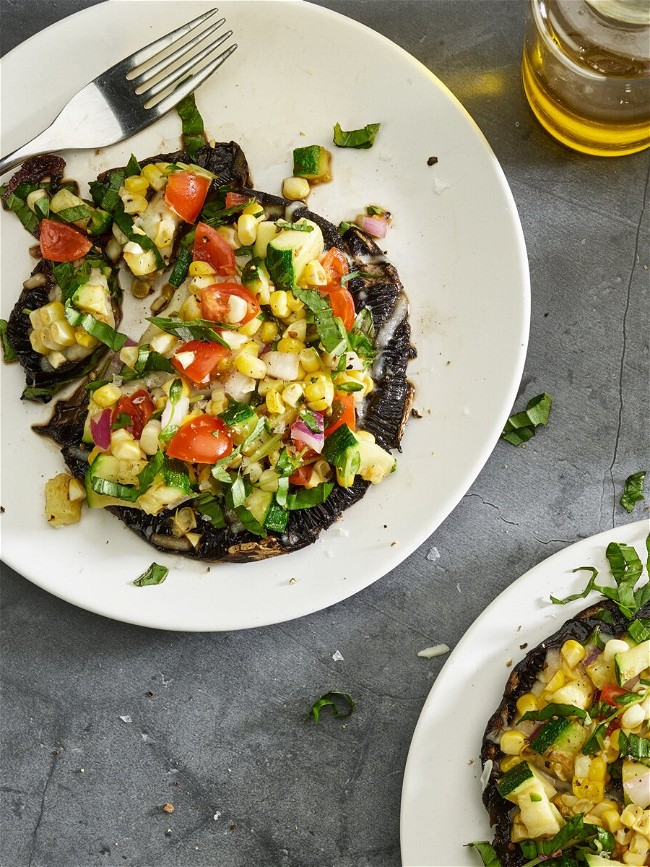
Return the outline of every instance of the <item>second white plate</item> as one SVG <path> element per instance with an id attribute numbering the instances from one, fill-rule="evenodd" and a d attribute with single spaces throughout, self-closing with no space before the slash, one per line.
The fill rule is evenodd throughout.
<path id="1" fill-rule="evenodd" d="M 605 551 L 610 541 L 633 545 L 643 562 L 646 557 L 645 541 L 650 529 L 650 521 L 643 520 L 596 535 L 565 548 L 530 570 L 504 591 L 473 624 L 446 662 L 425 703 L 412 739 L 404 776 L 401 810 L 401 848 L 404 867 L 478 867 L 481 858 L 466 844 L 480 840 L 493 840 L 481 798 L 481 771 L 480 752 L 484 730 L 488 720 L 500 702 L 510 670 L 531 650 L 568 620 L 597 600 L 597 594 L 562 606 L 553 605 L 549 599 L 551 594 L 560 597 L 581 591 L 587 582 L 589 573 L 571 571 L 582 566 L 595 566 L 605 584 L 610 573 Z"/>

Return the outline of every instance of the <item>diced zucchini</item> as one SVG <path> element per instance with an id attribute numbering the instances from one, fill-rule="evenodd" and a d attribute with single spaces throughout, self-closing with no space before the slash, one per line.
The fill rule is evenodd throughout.
<path id="1" fill-rule="evenodd" d="M 565 823 L 555 805 L 551 803 L 541 784 L 537 782 L 537 786 L 531 786 L 529 790 L 518 795 L 517 801 L 520 811 L 521 818 L 531 838 L 536 839 L 544 837 L 554 837 Z"/>
<path id="2" fill-rule="evenodd" d="M 565 717 L 560 717 L 551 720 L 544 724 L 530 744 L 531 749 L 541 755 L 545 754 L 555 743 L 559 739 L 563 733 L 571 724 L 570 720 Z"/>
<path id="3" fill-rule="evenodd" d="M 547 778 L 542 775 L 533 767 L 525 761 L 516 765 L 499 779 L 496 784 L 497 790 L 501 796 L 513 803 L 517 803 L 517 798 L 532 787 L 536 792 L 539 786 L 547 798 L 551 798 L 556 794 L 556 790 Z"/>
<path id="4" fill-rule="evenodd" d="M 623 652 L 615 654 L 615 666 L 617 681 L 619 685 L 623 685 L 633 678 L 641 674 L 645 669 L 650 667 L 650 640 L 647 640 Z"/>
<path id="5" fill-rule="evenodd" d="M 612 859 L 593 853 L 584 853 L 583 856 L 587 867 L 625 867 L 624 862 Z"/>
<path id="6" fill-rule="evenodd" d="M 265 259 L 269 242 L 279 234 L 278 229 L 274 221 L 262 221 L 258 226 L 256 239 L 253 248 L 253 253 L 255 258 Z"/>
<path id="7" fill-rule="evenodd" d="M 336 468 L 337 480 L 342 487 L 350 487 L 354 482 L 355 476 L 359 470 L 361 462 L 359 443 L 354 434 L 346 424 L 342 424 L 326 438 L 322 454 L 325 459 Z"/>
<path id="8" fill-rule="evenodd" d="M 137 495 L 132 485 L 137 479 L 137 472 L 146 465 L 145 461 L 140 462 L 136 472 L 126 475 L 126 462 L 120 460 L 113 455 L 102 453 L 97 456 L 88 470 L 85 477 L 86 497 L 88 504 L 91 508 L 102 508 L 113 505 L 133 505 Z"/>
<path id="9" fill-rule="evenodd" d="M 253 517 L 263 528 L 274 497 L 273 492 L 268 491 L 264 491 L 257 487 L 253 487 L 244 502 L 243 506 Z"/>
<path id="10" fill-rule="evenodd" d="M 376 443 L 362 438 L 358 440 L 360 460 L 359 474 L 362 478 L 375 484 L 380 482 L 396 469 L 396 460 L 392 455 Z"/>
<path id="11" fill-rule="evenodd" d="M 270 278 L 262 257 L 255 256 L 244 266 L 241 276 L 242 284 L 255 296 L 262 294 L 269 289 Z"/>
<path id="12" fill-rule="evenodd" d="M 112 220 L 112 215 L 106 211 L 100 208 L 91 208 L 91 218 L 87 228 L 90 235 L 100 235 L 108 232 L 111 226 Z"/>
<path id="13" fill-rule="evenodd" d="M 645 810 L 650 806 L 650 768 L 639 762 L 634 761 L 630 759 L 623 759 L 621 774 L 625 804 L 633 803 Z"/>
<path id="14" fill-rule="evenodd" d="M 265 519 L 264 526 L 267 530 L 278 532 L 284 532 L 288 522 L 289 512 L 278 505 L 277 503 L 273 502 L 270 507 Z"/>
<path id="15" fill-rule="evenodd" d="M 324 241 L 321 229 L 317 224 L 303 218 L 296 223 L 305 227 L 310 227 L 309 231 L 294 229 L 284 229 L 269 241 L 266 252 L 266 266 L 270 277 L 277 289 L 291 290 L 295 287 L 307 263 L 321 255 L 324 249 Z"/>
<path id="16" fill-rule="evenodd" d="M 614 682 L 615 678 L 614 659 L 605 660 L 602 652 L 591 664 L 587 666 L 586 671 L 589 677 L 596 688 L 600 689 L 607 684 Z"/>
<path id="17" fill-rule="evenodd" d="M 252 433 L 258 420 L 257 414 L 253 408 L 246 404 L 238 402 L 234 402 L 227 410 L 220 414 L 220 418 L 228 425 L 231 430 L 231 436 L 235 445 L 240 445 Z"/>
<path id="18" fill-rule="evenodd" d="M 311 145 L 293 149 L 293 176 L 307 179 L 314 183 L 328 182 L 332 179 L 331 168 L 331 154 L 326 148 L 320 145 Z"/>
<path id="19" fill-rule="evenodd" d="M 553 703 L 568 704 L 586 710 L 592 703 L 594 691 L 592 684 L 587 678 L 579 678 L 578 680 L 570 681 L 552 693 L 550 699 Z"/>

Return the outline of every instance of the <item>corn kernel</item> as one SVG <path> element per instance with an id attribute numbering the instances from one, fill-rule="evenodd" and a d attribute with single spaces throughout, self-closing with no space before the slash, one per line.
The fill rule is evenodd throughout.
<path id="1" fill-rule="evenodd" d="M 572 786 L 573 793 L 579 798 L 583 798 L 595 803 L 601 800 L 604 796 L 604 783 L 578 777 L 573 779 Z"/>
<path id="2" fill-rule="evenodd" d="M 309 286 L 324 286 L 329 282 L 327 274 L 322 264 L 316 259 L 307 263 L 300 277 L 300 283 Z"/>
<path id="3" fill-rule="evenodd" d="M 582 644 L 575 640 L 571 639 L 566 641 L 565 641 L 561 648 L 561 655 L 571 669 L 573 668 L 581 662 L 586 656 L 586 651 Z"/>
<path id="4" fill-rule="evenodd" d="M 600 819 L 605 828 L 612 833 L 614 833 L 622 827 L 621 819 L 619 814 L 615 808 L 609 808 L 601 813 Z"/>
<path id="5" fill-rule="evenodd" d="M 147 181 L 152 188 L 157 191 L 161 190 L 166 183 L 166 178 L 158 165 L 150 164 L 143 167 L 141 174 Z"/>
<path id="6" fill-rule="evenodd" d="M 53 323 L 59 320 L 65 319 L 64 306 L 60 301 L 54 301 L 45 305 L 38 310 L 42 327 Z"/>
<path id="7" fill-rule="evenodd" d="M 254 379 L 261 380 L 266 376 L 267 370 L 266 363 L 253 355 L 245 354 L 240 354 L 235 358 L 234 363 L 235 368 L 241 373 Z"/>
<path id="8" fill-rule="evenodd" d="M 59 347 L 71 346 L 75 344 L 75 333 L 73 327 L 65 320 L 57 320 L 50 325 L 50 335 L 53 341 L 57 343 Z"/>
<path id="9" fill-rule="evenodd" d="M 186 321 L 190 321 L 202 318 L 201 304 L 195 295 L 189 295 L 182 304 L 179 310 L 179 314 L 180 318 Z"/>
<path id="10" fill-rule="evenodd" d="M 522 732 L 515 730 L 507 730 L 502 735 L 500 741 L 500 749 L 504 754 L 514 756 L 520 754 L 526 745 L 526 739 Z"/>
<path id="11" fill-rule="evenodd" d="M 304 394 L 302 385 L 297 382 L 288 384 L 282 391 L 281 394 L 283 401 L 292 407 L 296 407 Z"/>
<path id="12" fill-rule="evenodd" d="M 270 305 L 273 315 L 280 318 L 287 316 L 289 312 L 288 299 L 288 292 L 281 290 L 276 290 L 270 294 Z"/>
<path id="13" fill-rule="evenodd" d="M 150 341 L 151 349 L 161 354 L 165 355 L 171 351 L 178 341 L 173 335 L 161 331 L 160 333 L 155 335 Z"/>
<path id="14" fill-rule="evenodd" d="M 624 729 L 631 730 L 641 725 L 645 718 L 644 710 L 639 704 L 635 704 L 626 709 L 621 718 L 621 724 Z"/>
<path id="15" fill-rule="evenodd" d="M 75 339 L 77 344 L 82 347 L 88 349 L 92 349 L 99 345 L 99 341 L 85 330 L 82 325 L 75 328 Z"/>
<path id="16" fill-rule="evenodd" d="M 259 396 L 265 397 L 272 388 L 280 392 L 285 387 L 285 383 L 279 380 L 266 379 L 259 381 L 257 388 Z"/>
<path id="17" fill-rule="evenodd" d="M 101 407 L 104 408 L 112 406 L 117 402 L 122 395 L 122 391 L 118 386 L 113 383 L 107 383 L 96 390 L 93 394 L 93 399 L 96 404 Z"/>
<path id="18" fill-rule="evenodd" d="M 214 276 L 216 272 L 210 264 L 206 262 L 197 260 L 192 262 L 189 267 L 188 272 L 190 277 Z"/>
<path id="19" fill-rule="evenodd" d="M 217 230 L 220 235 L 224 238 L 232 249 L 235 250 L 240 246 L 239 239 L 235 230 L 229 226 L 220 226 Z"/>
<path id="20" fill-rule="evenodd" d="M 237 233 L 240 241 L 243 246 L 248 246 L 254 244 L 257 234 L 258 221 L 252 214 L 241 213 L 237 222 Z"/>
<path id="21" fill-rule="evenodd" d="M 130 461 L 139 461 L 141 458 L 140 446 L 136 443 L 132 437 L 117 437 L 116 434 L 123 433 L 129 433 L 123 430 L 113 432 L 111 436 L 111 451 L 114 456 L 121 460 Z"/>
<path id="22" fill-rule="evenodd" d="M 321 363 L 317 352 L 313 347 L 309 347 L 302 350 L 299 354 L 299 362 L 307 373 L 315 373 L 321 369 Z"/>
<path id="23" fill-rule="evenodd" d="M 57 350 L 49 352 L 46 357 L 48 362 L 52 368 L 57 369 L 66 363 L 67 359 L 65 355 L 61 352 Z"/>
<path id="24" fill-rule="evenodd" d="M 501 771 L 505 773 L 510 770 L 514 767 L 519 764 L 524 760 L 522 756 L 507 756 L 506 758 L 502 759 L 499 765 Z"/>
<path id="25" fill-rule="evenodd" d="M 550 693 L 554 692 L 566 684 L 566 679 L 564 674 L 561 670 L 557 670 L 548 682 L 545 688 L 545 692 Z"/>
<path id="26" fill-rule="evenodd" d="M 642 815 L 634 824 L 633 829 L 650 840 L 650 810 L 644 810 Z"/>
<path id="27" fill-rule="evenodd" d="M 248 355 L 258 357 L 260 349 L 260 344 L 253 340 L 249 340 L 241 346 L 240 351 L 239 349 L 240 354 Z"/>
<path id="28" fill-rule="evenodd" d="M 228 406 L 228 399 L 225 394 L 217 399 L 214 399 L 209 403 L 207 412 L 211 415 L 216 416 L 220 414 L 226 410 Z"/>
<path id="29" fill-rule="evenodd" d="M 625 641 L 621 639 L 612 639 L 607 641 L 603 650 L 603 659 L 606 661 L 613 659 L 616 654 L 629 650 L 629 644 Z"/>
<path id="30" fill-rule="evenodd" d="M 282 195 L 291 201 L 303 200 L 309 195 L 310 187 L 309 183 L 306 179 L 298 177 L 288 177 L 283 180 L 282 187 Z"/>
<path id="31" fill-rule="evenodd" d="M 602 758 L 598 756 L 592 758 L 589 770 L 589 780 L 600 782 L 605 782 L 607 774 L 607 768 L 606 764 Z"/>
<path id="32" fill-rule="evenodd" d="M 274 414 L 282 414 L 285 410 L 285 406 L 282 399 L 275 388 L 271 388 L 266 395 L 266 406 L 269 413 Z"/>
<path id="33" fill-rule="evenodd" d="M 269 320 L 262 322 L 259 332 L 260 339 L 265 343 L 272 343 L 277 339 L 279 331 L 277 324 L 272 321 Z"/>
<path id="34" fill-rule="evenodd" d="M 305 343 L 306 341 L 307 324 L 306 319 L 301 319 L 293 322 L 287 326 L 283 333 L 283 337 L 288 337 L 297 339 Z"/>
<path id="35" fill-rule="evenodd" d="M 621 729 L 617 728 L 610 734 L 609 739 L 609 745 L 618 751 L 620 751 L 620 742 L 619 744 L 620 736 L 620 730 Z"/>
<path id="36" fill-rule="evenodd" d="M 331 405 L 334 395 L 334 386 L 330 378 L 322 374 L 316 374 L 309 377 L 306 382 L 305 389 L 305 398 L 310 409 L 317 411 L 322 411 L 326 409 Z"/>
<path id="37" fill-rule="evenodd" d="M 304 307 L 304 302 L 300 298 L 296 297 L 293 293 L 289 292 L 287 295 L 287 304 L 290 312 L 295 312 L 302 311 Z"/>
<path id="38" fill-rule="evenodd" d="M 33 350 L 37 353 L 41 355 L 47 355 L 49 351 L 41 339 L 40 335 L 40 331 L 34 330 L 29 335 L 30 344 L 31 344 Z"/>
<path id="39" fill-rule="evenodd" d="M 145 425 L 141 433 L 139 445 L 143 453 L 147 455 L 154 455 L 157 453 L 159 446 L 158 438 L 161 431 L 161 422 L 157 419 L 150 419 Z"/>
<path id="40" fill-rule="evenodd" d="M 265 216 L 265 212 L 263 206 L 259 202 L 255 201 L 244 207 L 241 214 L 245 215 L 249 214 L 254 216 L 256 220 L 260 221 L 264 220 Z"/>
<path id="41" fill-rule="evenodd" d="M 129 177 L 124 180 L 124 186 L 128 192 L 142 194 L 146 192 L 149 186 L 149 182 L 146 176 L 141 174 L 139 175 L 134 175 Z"/>
<path id="42" fill-rule="evenodd" d="M 305 348 L 305 344 L 300 340 L 290 337 L 284 337 L 277 342 L 277 351 L 299 354 Z"/>
<path id="43" fill-rule="evenodd" d="M 621 814 L 621 820 L 622 824 L 631 829 L 639 819 L 642 818 L 643 812 L 642 808 L 635 804 L 629 804 L 623 811 Z"/>
<path id="44" fill-rule="evenodd" d="M 262 320 L 258 317 L 256 317 L 238 328 L 238 332 L 246 336 L 251 337 L 257 333 L 260 329 L 262 324 Z"/>
<path id="45" fill-rule="evenodd" d="M 125 213 L 130 214 L 141 214 L 147 207 L 148 203 L 146 198 L 142 194 L 128 192 L 125 188 L 120 188 L 119 194 L 123 204 Z"/>

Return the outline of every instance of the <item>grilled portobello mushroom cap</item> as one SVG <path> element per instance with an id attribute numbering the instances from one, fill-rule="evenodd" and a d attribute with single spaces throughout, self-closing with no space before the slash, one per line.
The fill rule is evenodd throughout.
<path id="1" fill-rule="evenodd" d="M 322 229 L 327 250 L 334 245 L 348 254 L 352 263 L 351 269 L 363 272 L 347 282 L 358 312 L 364 304 L 371 310 L 376 329 L 378 353 L 373 371 L 374 387 L 367 401 L 361 426 L 374 435 L 378 444 L 387 449 L 399 449 L 406 422 L 410 414 L 415 389 L 406 376 L 407 363 L 415 356 L 408 317 L 408 301 L 396 270 L 373 240 L 353 226 L 341 234 L 335 226 L 306 208 L 279 197 L 244 187 L 241 191 L 257 198 L 265 207 L 271 219 L 281 216 L 296 220 L 305 217 L 317 223 Z M 267 538 L 261 538 L 244 529 L 217 529 L 197 515 L 201 538 L 195 549 L 186 538 L 178 538 L 172 534 L 170 518 L 175 510 L 166 510 L 154 516 L 127 506 L 110 506 L 106 508 L 139 536 L 160 550 L 176 552 L 197 560 L 243 562 L 259 560 L 298 550 L 310 544 L 348 508 L 364 496 L 371 483 L 358 478 L 350 488 L 335 486 L 326 502 L 309 508 L 291 511 L 285 532 L 268 531 Z M 76 478 L 83 479 L 88 468 L 87 456 L 91 448 L 81 442 L 88 400 L 87 391 L 83 384 L 69 400 L 58 402 L 50 422 L 34 430 L 59 442 L 66 463 Z"/>
<path id="2" fill-rule="evenodd" d="M 500 735 L 517 717 L 516 703 L 519 698 L 531 690 L 550 650 L 559 650 L 565 642 L 571 638 L 583 644 L 597 628 L 614 638 L 625 632 L 630 622 L 622 613 L 614 601 L 603 599 L 564 623 L 555 633 L 528 652 L 524 659 L 514 667 L 507 681 L 501 702 L 488 721 L 482 741 L 481 760 L 483 767 L 490 760 L 493 765 L 482 796 L 494 834 L 493 846 L 503 867 L 521 867 L 528 859 L 522 855 L 519 844 L 511 842 L 512 813 L 517 807 L 499 794 L 496 784 L 500 777 L 499 764 L 504 755 L 499 747 Z M 650 602 L 637 612 L 636 618 L 650 618 Z"/>

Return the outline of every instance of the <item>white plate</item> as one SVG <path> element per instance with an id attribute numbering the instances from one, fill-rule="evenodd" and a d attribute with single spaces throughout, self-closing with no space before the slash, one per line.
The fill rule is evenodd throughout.
<path id="1" fill-rule="evenodd" d="M 49 415 L 44 408 L 19 403 L 23 380 L 15 365 L 2 371 L 3 559 L 31 581 L 78 606 L 124 621 L 166 629 L 223 630 L 282 622 L 329 606 L 368 586 L 402 561 L 428 537 L 457 504 L 487 460 L 513 404 L 523 368 L 529 323 L 529 282 L 524 240 L 511 194 L 494 154 L 462 106 L 428 70 L 387 39 L 345 17 L 303 2 L 221 2 L 220 7 L 237 36 L 239 50 L 196 94 L 210 137 L 241 142 L 258 188 L 279 193 L 282 178 L 290 174 L 292 147 L 317 142 L 332 147 L 334 181 L 315 190 L 309 204 L 333 222 L 352 218 L 369 203 L 382 204 L 395 215 L 386 246 L 411 299 L 413 335 L 420 356 L 409 366 L 422 419 L 410 422 L 396 474 L 372 491 L 312 547 L 284 557 L 250 565 L 200 565 L 154 552 L 112 516 L 97 511 L 85 515 L 80 525 L 53 531 L 42 518 L 43 482 L 63 468 L 55 449 L 29 432 L 30 424 Z M 78 87 L 127 53 L 213 5 L 186 0 L 182 3 L 134 2 L 100 4 L 59 22 L 15 49 L 2 62 L 3 154 L 35 135 Z M 143 157 L 178 147 L 179 123 L 175 113 L 127 142 L 100 152 L 66 152 L 69 175 L 85 182 L 104 169 L 124 163 L 131 152 Z M 13 215 L 2 213 L 2 316 L 7 317 L 32 264 L 28 256 L 29 239 Z M 379 121 L 383 126 L 371 150 L 340 150 L 330 145 L 335 121 L 346 130 Z M 131 583 L 154 559 L 171 567 L 166 583 L 155 588 L 135 589 Z M 435 154 L 438 165 L 426 165 Z"/>
<path id="2" fill-rule="evenodd" d="M 481 777 L 480 749 L 486 723 L 499 704 L 511 669 L 534 647 L 599 598 L 597 594 L 559 607 L 550 603 L 549 595 L 563 596 L 582 591 L 590 573 L 571 571 L 581 566 L 595 566 L 604 584 L 612 583 L 605 552 L 608 543 L 615 542 L 634 545 L 642 562 L 646 560 L 645 540 L 650 530 L 650 521 L 644 520 L 607 531 L 576 543 L 558 552 L 533 568 L 507 588 L 477 619 L 450 655 L 425 702 L 411 742 L 403 782 L 401 812 L 401 852 L 404 867 L 476 867 L 481 863 L 478 855 L 466 846 L 469 842 L 494 838 L 481 799 Z"/>

